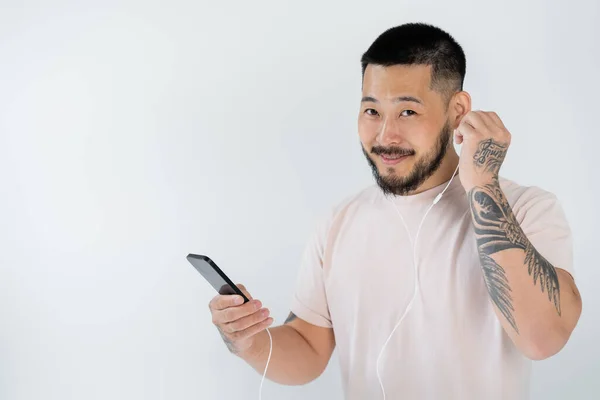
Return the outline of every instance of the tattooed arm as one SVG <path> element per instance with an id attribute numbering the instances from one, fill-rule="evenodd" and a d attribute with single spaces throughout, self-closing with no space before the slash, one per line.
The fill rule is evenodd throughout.
<path id="1" fill-rule="evenodd" d="M 497 180 L 486 185 L 474 187 L 469 193 L 469 198 L 481 265 L 489 294 L 504 328 L 514 342 L 527 357 L 534 359 L 544 359 L 558 352 L 566 343 L 578 320 L 581 310 L 581 300 L 576 286 L 570 274 L 549 262 L 531 243 L 516 220 L 511 208 Z"/>
<path id="2" fill-rule="evenodd" d="M 488 291 L 498 317 L 504 329 L 521 352 L 529 358 L 538 360 L 552 356 L 566 344 L 579 318 L 581 311 L 581 298 L 571 275 L 549 261 L 533 246 L 518 222 L 499 184 L 498 173 L 510 143 L 510 136 L 495 114 L 477 112 L 468 117 L 460 129 L 466 140 L 469 136 L 473 152 L 472 157 L 461 159 L 461 164 L 467 172 L 463 185 L 467 189 L 482 270 Z M 472 164 L 467 168 L 466 163 Z"/>

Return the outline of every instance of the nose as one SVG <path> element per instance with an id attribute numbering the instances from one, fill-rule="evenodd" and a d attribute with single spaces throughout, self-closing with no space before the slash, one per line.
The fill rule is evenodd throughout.
<path id="1" fill-rule="evenodd" d="M 400 132 L 401 132 L 399 128 L 395 122 L 386 116 L 384 119 L 380 129 L 376 138 L 377 143 L 382 146 L 387 147 L 393 145 L 400 145 L 404 140 Z"/>

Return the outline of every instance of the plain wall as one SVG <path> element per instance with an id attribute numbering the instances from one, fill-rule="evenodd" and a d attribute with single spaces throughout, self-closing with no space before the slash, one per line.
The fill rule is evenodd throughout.
<path id="1" fill-rule="evenodd" d="M 168 1 L 1 2 L 0 15 L 0 400 L 126 399 L 130 400 L 256 398 L 261 376 L 228 353 L 210 319 L 208 303 L 215 293 L 184 258 L 189 253 L 209 254 L 235 281 L 243 283 L 272 310 L 278 324 L 287 316 L 301 253 L 318 217 L 343 198 L 373 182 L 359 146 L 356 121 L 360 97 L 360 55 L 387 28 L 407 22 L 430 22 L 452 33 L 468 55 L 465 89 L 472 94 L 474 109 L 496 110 L 514 137 L 501 174 L 524 185 L 536 185 L 555 193 L 562 202 L 574 233 L 576 279 L 584 300 L 584 313 L 569 343 L 556 357 L 534 364 L 533 399 L 595 399 L 600 391 L 600 347 L 598 233 L 598 120 L 600 9 L 598 1 L 452 1 L 317 1 L 226 2 Z M 262 399 L 342 399 L 336 353 L 323 377 L 304 387 L 285 387 L 266 381 Z"/>

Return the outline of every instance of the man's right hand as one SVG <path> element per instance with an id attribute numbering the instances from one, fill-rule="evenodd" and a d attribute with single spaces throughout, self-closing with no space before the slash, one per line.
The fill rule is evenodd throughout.
<path id="1" fill-rule="evenodd" d="M 211 311 L 213 324 L 216 326 L 228 348 L 233 354 L 238 354 L 247 350 L 252 346 L 254 340 L 254 336 L 264 330 L 272 324 L 273 320 L 269 315 L 269 310 L 262 307 L 261 301 L 252 298 L 243 285 L 237 285 L 250 301 L 247 303 L 243 304 L 243 297 L 236 295 L 217 295 L 210 301 L 209 306 Z"/>

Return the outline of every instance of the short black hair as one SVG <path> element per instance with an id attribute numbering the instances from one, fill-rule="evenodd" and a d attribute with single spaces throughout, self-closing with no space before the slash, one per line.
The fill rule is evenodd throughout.
<path id="1" fill-rule="evenodd" d="M 377 38 L 363 55 L 361 59 L 363 79 L 368 64 L 385 66 L 400 65 L 432 65 L 431 89 L 439 92 L 446 97 L 447 102 L 454 92 L 463 90 L 463 86 L 466 69 L 466 58 L 462 48 L 451 35 L 439 28 L 425 23 L 407 23 L 387 30 Z"/>

